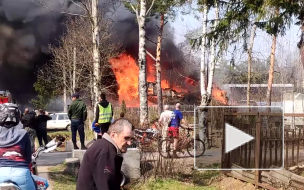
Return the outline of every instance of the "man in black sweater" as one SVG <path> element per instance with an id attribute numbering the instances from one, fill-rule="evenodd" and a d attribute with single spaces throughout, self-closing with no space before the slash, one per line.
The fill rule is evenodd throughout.
<path id="1" fill-rule="evenodd" d="M 52 119 L 48 114 L 48 113 L 41 109 L 39 110 L 39 114 L 35 119 L 35 121 L 36 127 L 35 127 L 38 139 L 39 145 L 43 147 L 42 138 L 44 142 L 44 145 L 48 144 L 47 129 L 47 121 Z"/>
<path id="2" fill-rule="evenodd" d="M 122 179 L 121 169 L 123 158 L 121 154 L 127 152 L 127 148 L 131 145 L 131 140 L 134 136 L 134 127 L 128 120 L 124 118 L 120 118 L 110 125 L 108 132 L 103 135 L 102 139 L 95 142 L 85 153 L 79 170 L 77 184 L 77 190 L 119 190 Z"/>

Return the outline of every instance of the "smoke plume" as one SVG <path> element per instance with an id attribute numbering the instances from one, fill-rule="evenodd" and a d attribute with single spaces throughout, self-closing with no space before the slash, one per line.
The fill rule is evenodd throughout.
<path id="1" fill-rule="evenodd" d="M 28 104 L 28 101 L 36 96 L 33 85 L 36 80 L 36 70 L 44 64 L 49 61 L 51 56 L 48 53 L 48 44 L 55 44 L 64 31 L 64 27 L 62 23 L 66 15 L 57 10 L 81 14 L 82 10 L 73 3 L 63 0 L 55 0 L 51 1 L 39 0 L 0 0 L 0 90 L 9 90 L 20 104 Z M 135 15 L 131 13 L 121 5 L 112 17 L 114 21 L 113 34 L 113 41 L 116 40 L 121 43 L 126 52 L 136 58 L 138 53 L 138 26 L 136 22 Z M 179 50 L 175 45 L 173 41 L 173 29 L 167 24 L 163 33 L 164 35 L 162 53 L 162 69 L 164 73 L 168 72 L 174 68 L 182 67 L 182 57 Z M 157 41 L 158 28 L 159 24 L 157 20 L 151 18 L 147 24 L 147 37 L 153 42 Z M 147 48 L 149 52 L 155 56 L 156 44 L 151 42 L 147 42 Z M 108 8 L 109 5 L 104 1 L 100 3 L 102 7 Z M 47 8 L 45 8 L 40 2 L 47 2 Z"/>

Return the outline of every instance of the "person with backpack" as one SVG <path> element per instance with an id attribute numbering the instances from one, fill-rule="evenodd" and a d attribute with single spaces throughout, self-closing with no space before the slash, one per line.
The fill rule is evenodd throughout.
<path id="1" fill-rule="evenodd" d="M 35 121 L 36 113 L 35 112 L 31 112 L 30 113 L 29 108 L 26 108 L 23 116 L 21 122 L 23 124 L 24 128 L 27 132 L 29 135 L 31 142 L 31 147 L 33 153 L 35 150 L 35 142 L 36 134 L 35 125 Z"/>

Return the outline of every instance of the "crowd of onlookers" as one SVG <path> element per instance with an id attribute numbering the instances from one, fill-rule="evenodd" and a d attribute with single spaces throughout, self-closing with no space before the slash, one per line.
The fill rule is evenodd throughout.
<path id="1" fill-rule="evenodd" d="M 94 123 L 92 127 L 98 135 L 97 141 L 93 143 L 88 150 L 84 143 L 85 137 L 84 124 L 87 118 L 87 111 L 85 103 L 79 97 L 77 93 L 72 96 L 73 103 L 69 106 L 68 116 L 71 121 L 71 125 L 72 141 L 74 145 L 74 149 L 79 149 L 77 145 L 76 136 L 77 130 L 79 134 L 82 150 L 87 150 L 84 155 L 79 171 L 77 179 L 77 190 L 99 189 L 112 190 L 119 190 L 124 175 L 121 174 L 121 168 L 123 160 L 122 153 L 125 153 L 131 144 L 134 137 L 134 127 L 132 123 L 122 115 L 119 119 L 113 120 L 113 107 L 111 103 L 106 100 L 106 95 L 101 93 L 99 102 L 96 106 L 96 113 Z M 18 106 L 7 104 L 0 105 L 0 182 L 9 180 L 13 181 L 20 186 L 22 190 L 35 189 L 34 184 L 29 168 L 31 161 L 31 155 L 35 150 L 35 138 L 38 137 L 38 141 L 40 146 L 48 144 L 47 127 L 47 121 L 52 119 L 47 112 L 41 109 L 36 112 L 26 108 L 21 116 Z M 173 157 L 177 157 L 176 152 L 179 135 L 179 128 L 182 123 L 186 123 L 180 110 L 181 104 L 177 103 L 174 110 L 170 111 L 168 105 L 165 105 L 164 110 L 159 119 L 163 138 L 172 137 L 174 140 Z M 19 171 L 23 175 L 28 178 L 17 178 L 13 170 Z M 17 127 L 22 122 L 24 130 Z M 1 176 L 2 172 L 6 176 Z"/>
<path id="2" fill-rule="evenodd" d="M 47 112 L 41 109 L 35 112 L 36 111 L 31 111 L 27 108 L 26 108 L 21 116 L 21 123 L 23 124 L 24 128 L 28 133 L 30 137 L 32 151 L 36 150 L 35 149 L 35 139 L 37 136 L 40 147 L 41 146 L 43 146 L 43 140 L 45 146 L 48 142 L 47 131 L 47 121 L 52 119 Z"/>

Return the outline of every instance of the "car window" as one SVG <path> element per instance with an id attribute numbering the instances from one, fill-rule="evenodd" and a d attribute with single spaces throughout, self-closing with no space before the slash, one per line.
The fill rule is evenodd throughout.
<path id="1" fill-rule="evenodd" d="M 58 115 L 52 115 L 51 118 L 52 116 L 52 120 L 56 120 L 57 116 Z"/>
<path id="2" fill-rule="evenodd" d="M 64 115 L 59 115 L 58 120 L 65 120 L 65 119 Z"/>
<path id="3" fill-rule="evenodd" d="M 58 120 L 68 120 L 68 118 L 67 114 L 60 114 Z"/>

